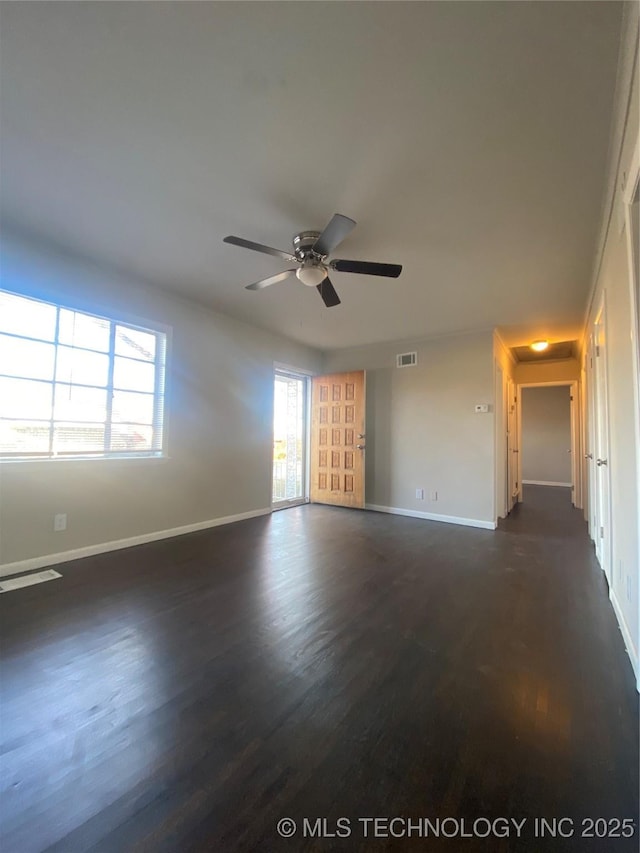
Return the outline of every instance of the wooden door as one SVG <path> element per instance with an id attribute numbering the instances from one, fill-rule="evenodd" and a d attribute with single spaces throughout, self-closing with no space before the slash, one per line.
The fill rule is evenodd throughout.
<path id="1" fill-rule="evenodd" d="M 365 371 L 316 376 L 312 381 L 310 489 L 310 501 L 349 507 L 364 508 L 365 387 Z"/>
<path id="2" fill-rule="evenodd" d="M 508 509 L 510 512 L 521 497 L 519 470 L 519 452 L 517 406 L 517 396 L 516 387 L 512 380 L 509 380 L 507 386 L 507 448 L 508 488 Z"/>

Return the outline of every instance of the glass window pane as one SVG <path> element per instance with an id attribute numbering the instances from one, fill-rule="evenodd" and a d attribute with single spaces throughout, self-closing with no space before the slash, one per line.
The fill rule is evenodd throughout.
<path id="1" fill-rule="evenodd" d="M 104 319 L 66 309 L 60 309 L 59 342 L 70 346 L 83 347 L 104 352 L 109 352 L 110 322 Z"/>
<path id="2" fill-rule="evenodd" d="M 106 409 L 107 399 L 107 389 L 88 388 L 83 386 L 74 386 L 66 384 L 56 384 L 55 392 L 54 416 L 55 420 L 105 422 L 107 415 Z"/>
<path id="3" fill-rule="evenodd" d="M 117 325 L 115 335 L 115 353 L 122 356 L 150 361 L 154 361 L 156 349 L 156 335 L 131 328 L 125 326 Z"/>
<path id="4" fill-rule="evenodd" d="M 0 452 L 27 456 L 31 454 L 79 454 L 161 450 L 163 390 L 160 386 L 155 400 L 156 385 L 164 385 L 165 334 L 141 329 L 90 314 L 0 290 Z M 109 449 L 103 446 L 108 431 L 111 437 Z M 108 411 L 112 414 L 110 428 L 107 423 Z M 116 341 L 111 351 L 111 334 Z"/>
<path id="5" fill-rule="evenodd" d="M 151 426 L 145 426 L 137 424 L 114 424 L 112 428 L 111 439 L 111 450 L 133 450 L 144 451 L 153 449 L 153 430 Z"/>
<path id="6" fill-rule="evenodd" d="M 0 420 L 0 452 L 9 453 L 49 453 L 49 423 L 36 421 L 6 421 Z"/>
<path id="7" fill-rule="evenodd" d="M 123 423 L 134 423 L 153 424 L 153 396 L 149 395 L 123 391 L 114 391 L 113 395 L 112 410 L 112 421 Z"/>
<path id="8" fill-rule="evenodd" d="M 274 391 L 274 437 L 273 460 L 273 489 L 272 496 L 274 501 L 300 499 L 304 497 L 304 418 L 305 384 L 303 380 L 283 375 L 276 375 Z"/>
<path id="9" fill-rule="evenodd" d="M 29 380 L 8 378 L 0 378 L 0 417 L 28 419 L 47 419 L 51 418 L 52 400 L 52 388 L 49 383 Z"/>
<path id="10" fill-rule="evenodd" d="M 108 377 L 109 359 L 108 355 L 85 351 L 64 346 L 59 346 L 57 360 L 56 379 L 60 382 L 85 384 L 103 387 L 107 385 Z"/>
<path id="11" fill-rule="evenodd" d="M 55 340 L 56 315 L 57 311 L 56 306 L 24 297 L 15 295 L 0 291 L 0 331 L 51 341 Z"/>
<path id="12" fill-rule="evenodd" d="M 54 344 L 11 337 L 0 333 L 0 374 L 41 379 L 52 381 L 53 377 L 55 350 Z"/>
<path id="13" fill-rule="evenodd" d="M 79 453 L 100 450 L 104 449 L 105 424 L 69 423 L 55 423 L 54 427 L 53 440 L 53 453 L 74 451 Z"/>
<path id="14" fill-rule="evenodd" d="M 121 357 L 116 357 L 114 365 L 114 387 L 151 393 L 154 391 L 155 375 L 155 366 L 150 363 L 145 363 Z"/>

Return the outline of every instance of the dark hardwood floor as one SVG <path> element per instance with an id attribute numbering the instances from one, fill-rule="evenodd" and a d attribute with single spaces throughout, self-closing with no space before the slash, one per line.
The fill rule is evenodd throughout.
<path id="1" fill-rule="evenodd" d="M 638 849 L 638 698 L 630 665 L 580 513 L 571 508 L 566 490 L 529 487 L 524 502 L 496 532 L 314 505 L 59 566 L 64 578 L 2 595 L 2 853 L 120 851 L 378 851 L 625 851 Z M 616 834 L 616 818 L 633 820 L 634 838 L 583 838 L 588 819 L 604 818 L 595 831 Z M 541 836 L 535 818 L 565 818 L 562 837 Z M 327 818 L 324 838 L 303 836 L 305 819 Z M 284 816 L 297 821 L 295 837 L 281 839 L 275 825 Z M 369 817 L 413 819 L 411 825 L 358 822 Z M 500 819 L 523 821 L 519 839 L 512 823 L 506 837 Z M 440 839 L 419 818 L 440 819 Z M 497 820 L 488 838 L 486 825 L 476 818 Z"/>

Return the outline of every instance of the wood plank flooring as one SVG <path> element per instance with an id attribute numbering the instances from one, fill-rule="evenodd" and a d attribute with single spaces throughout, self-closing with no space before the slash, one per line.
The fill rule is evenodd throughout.
<path id="1" fill-rule="evenodd" d="M 521 851 L 625 851 L 638 849 L 638 700 L 632 671 L 580 513 L 571 507 L 566 490 L 528 487 L 524 502 L 496 532 L 315 505 L 58 566 L 64 579 L 0 595 L 2 652 L 2 801 L 2 853 L 246 851 Z M 633 820 L 634 838 L 581 838 L 589 819 Z M 534 819 L 571 818 L 572 838 L 539 837 Z M 519 839 L 512 824 L 507 837 L 485 833 L 475 818 L 525 820 Z M 418 818 L 448 819 L 445 835 L 424 837 Z M 323 837 L 304 837 L 304 819 L 327 818 Z M 275 825 L 284 816 L 297 821 L 295 837 L 281 839 Z M 374 826 L 357 820 L 375 816 L 406 821 Z"/>

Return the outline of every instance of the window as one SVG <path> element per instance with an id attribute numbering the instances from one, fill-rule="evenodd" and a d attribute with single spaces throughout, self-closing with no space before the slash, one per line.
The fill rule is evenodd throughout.
<path id="1" fill-rule="evenodd" d="M 86 313 L 27 297 L 0 291 L 0 458 L 63 457 L 162 456 L 166 333 Z"/>
<path id="2" fill-rule="evenodd" d="M 294 502 L 304 502 L 306 493 L 306 448 L 307 426 L 307 395 L 308 377 L 276 369 L 274 385 L 274 430 L 272 500 L 274 505 L 288 505 Z"/>

